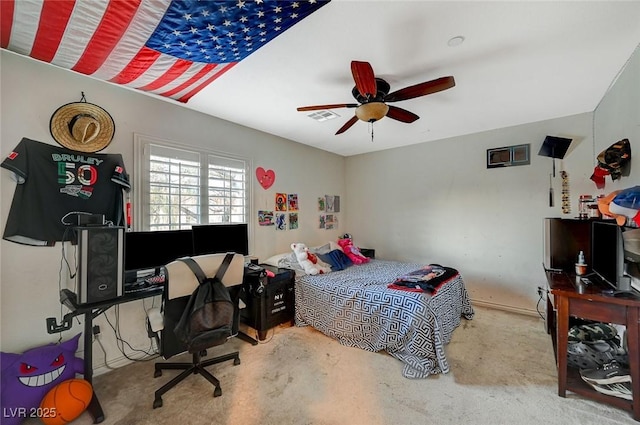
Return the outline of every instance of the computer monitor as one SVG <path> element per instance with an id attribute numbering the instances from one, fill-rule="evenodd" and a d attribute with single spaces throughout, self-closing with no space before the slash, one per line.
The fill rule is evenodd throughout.
<path id="1" fill-rule="evenodd" d="M 594 221 L 592 225 L 592 238 L 591 251 L 592 270 L 599 278 L 616 290 L 622 290 L 624 271 L 624 255 L 622 231 L 615 221 Z"/>
<path id="2" fill-rule="evenodd" d="M 125 232 L 125 259 L 124 264 L 125 270 L 130 270 L 151 269 L 163 266 L 178 258 L 192 255 L 193 245 L 192 230 L 169 230 L 167 231 L 157 231 Z"/>
<path id="3" fill-rule="evenodd" d="M 245 255 L 249 255 L 248 238 L 248 226 L 245 222 L 241 224 L 224 224 L 196 225 L 192 226 L 193 240 L 193 254 L 194 256 L 207 254 L 233 252 Z"/>

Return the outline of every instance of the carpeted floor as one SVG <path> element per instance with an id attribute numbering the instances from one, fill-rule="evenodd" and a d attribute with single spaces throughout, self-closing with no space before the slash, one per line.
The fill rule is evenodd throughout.
<path id="1" fill-rule="evenodd" d="M 163 397 L 163 408 L 152 409 L 155 389 L 178 373 L 168 370 L 159 378 L 153 378 L 153 362 L 135 363 L 94 378 L 94 386 L 106 415 L 104 425 L 131 425 L 217 424 L 224 425 L 409 425 L 413 424 L 448 425 L 552 424 L 573 425 L 637 424 L 628 412 L 569 393 L 566 399 L 557 396 L 556 369 L 551 342 L 541 319 L 477 307 L 475 318 L 469 321 L 463 319 L 446 350 L 451 369 L 450 373 L 419 380 L 402 378 L 402 363 L 384 353 L 372 353 L 344 346 L 309 327 L 276 327 L 268 342 L 253 346 L 237 338 L 208 352 L 211 356 L 239 349 L 242 363 L 235 367 L 231 361 L 208 368 L 222 381 L 222 397 L 212 398 L 213 388 L 202 376 L 192 375 Z M 74 424 L 92 424 L 92 419 L 86 411 Z M 179 356 L 170 361 L 189 360 L 190 356 Z"/>

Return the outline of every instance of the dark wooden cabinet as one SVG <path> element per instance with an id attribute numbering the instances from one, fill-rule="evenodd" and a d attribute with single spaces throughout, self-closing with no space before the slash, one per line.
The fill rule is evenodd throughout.
<path id="1" fill-rule="evenodd" d="M 547 283 L 546 324 L 547 332 L 551 335 L 558 371 L 558 396 L 565 397 L 567 391 L 595 400 L 613 405 L 631 411 L 634 419 L 640 422 L 640 296 L 615 297 L 602 292 L 606 289 L 595 284 L 585 285 L 575 274 L 575 264 L 579 251 L 584 251 L 587 264 L 591 265 L 591 226 L 594 220 L 562 219 L 545 219 L 545 269 Z M 567 361 L 568 333 L 571 325 L 577 321 L 593 321 L 626 325 L 627 346 L 632 384 L 633 401 L 599 393 L 581 379 L 579 370 L 569 366 Z"/>
<path id="2" fill-rule="evenodd" d="M 558 371 L 558 396 L 565 397 L 568 390 L 585 397 L 609 404 L 631 411 L 634 419 L 640 422 L 640 340 L 639 335 L 640 323 L 640 298 L 634 297 L 619 298 L 602 294 L 602 288 L 596 286 L 580 287 L 574 276 L 564 273 L 546 272 L 549 289 L 547 308 L 547 321 L 550 325 L 548 329 L 552 337 Z M 582 380 L 578 370 L 568 365 L 567 354 L 569 325 L 572 318 L 578 318 L 600 322 L 621 324 L 626 326 L 627 345 L 633 397 L 631 401 L 597 392 Z"/>

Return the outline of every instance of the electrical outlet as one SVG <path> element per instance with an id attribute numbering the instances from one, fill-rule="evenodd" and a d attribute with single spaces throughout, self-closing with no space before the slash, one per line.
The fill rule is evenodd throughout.
<path id="1" fill-rule="evenodd" d="M 99 325 L 94 325 L 92 329 L 93 333 L 95 339 L 99 339 L 101 335 L 101 333 Z"/>
<path id="2" fill-rule="evenodd" d="M 543 297 L 545 291 L 544 288 L 539 286 L 537 289 L 537 294 L 538 292 L 539 297 Z"/>

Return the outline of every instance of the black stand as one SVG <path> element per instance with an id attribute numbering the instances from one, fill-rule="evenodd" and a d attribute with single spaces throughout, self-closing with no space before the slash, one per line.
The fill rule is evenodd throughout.
<path id="1" fill-rule="evenodd" d="M 84 379 L 90 383 L 92 383 L 93 376 L 92 353 L 93 319 L 107 310 L 112 306 L 157 295 L 161 295 L 164 287 L 160 286 L 159 287 L 145 291 L 130 293 L 114 299 L 94 303 L 82 304 L 77 304 L 77 298 L 75 294 L 66 288 L 60 291 L 60 301 L 71 311 L 65 315 L 60 325 L 57 324 L 55 318 L 47 318 L 46 320 L 48 333 L 55 333 L 72 328 L 72 318 L 79 315 L 84 315 Z M 87 410 L 93 418 L 95 424 L 104 422 L 105 416 L 97 396 L 94 389 L 92 398 Z"/>
<path id="2" fill-rule="evenodd" d="M 254 346 L 258 345 L 258 341 L 238 329 L 240 317 L 239 300 L 240 302 L 242 292 L 248 291 L 247 285 L 243 283 L 242 285 L 237 285 L 229 288 L 230 294 L 232 299 L 234 303 L 234 332 L 236 337 L 244 341 L 249 343 Z"/>
<path id="3" fill-rule="evenodd" d="M 92 361 L 92 340 L 91 336 L 93 327 L 92 323 L 93 319 L 93 313 L 90 312 L 85 313 L 84 346 L 84 379 L 90 383 L 92 383 L 93 374 Z M 92 399 L 87 409 L 93 418 L 95 424 L 103 422 L 105 418 L 105 416 L 95 391 L 93 391 Z M 86 335 L 90 335 L 87 339 Z"/>

